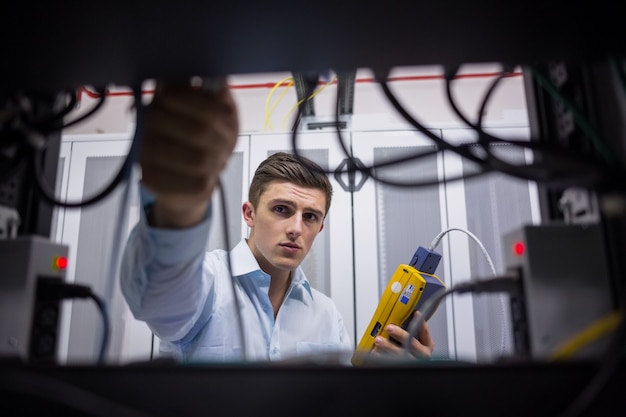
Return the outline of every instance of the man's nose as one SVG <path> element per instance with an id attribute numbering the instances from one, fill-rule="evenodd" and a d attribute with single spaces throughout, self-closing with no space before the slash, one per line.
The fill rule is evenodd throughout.
<path id="1" fill-rule="evenodd" d="M 297 216 L 292 216 L 288 225 L 287 232 L 289 236 L 293 236 L 296 237 L 301 236 L 303 223 L 302 216 L 296 215 Z"/>

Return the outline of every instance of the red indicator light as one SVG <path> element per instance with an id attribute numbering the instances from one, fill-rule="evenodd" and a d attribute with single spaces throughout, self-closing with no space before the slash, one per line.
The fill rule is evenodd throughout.
<path id="1" fill-rule="evenodd" d="M 68 262 L 66 257 L 60 256 L 62 257 L 56 257 L 54 260 L 54 267 L 59 270 L 62 270 L 67 268 L 67 264 Z"/>
<path id="2" fill-rule="evenodd" d="M 513 244 L 513 249 L 512 247 L 513 252 L 516 256 L 520 256 L 524 254 L 525 250 L 525 246 L 524 243 L 518 241 Z"/>

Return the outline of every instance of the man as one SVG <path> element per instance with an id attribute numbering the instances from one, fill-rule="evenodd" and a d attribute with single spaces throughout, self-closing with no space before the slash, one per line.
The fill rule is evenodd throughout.
<path id="1" fill-rule="evenodd" d="M 235 103 L 226 84 L 213 93 L 180 85 L 159 85 L 146 112 L 145 129 L 140 157 L 144 210 L 126 245 L 121 270 L 121 289 L 135 318 L 146 322 L 159 339 L 162 350 L 182 361 L 281 360 L 319 354 L 351 353 L 354 347 L 336 305 L 329 297 L 311 287 L 300 265 L 312 246 L 315 238 L 323 229 L 332 198 L 332 187 L 326 175 L 311 161 L 303 160 L 289 153 L 278 153 L 269 157 L 257 169 L 249 191 L 249 200 L 242 204 L 242 215 L 249 228 L 249 237 L 241 241 L 230 253 L 223 250 L 205 252 L 206 240 L 211 224 L 211 196 L 219 182 L 219 176 L 233 151 L 238 135 L 238 119 Z M 425 325 L 417 338 L 412 341 L 412 355 L 429 358 L 435 345 Z M 401 346 L 381 337 L 375 347 L 377 353 L 403 353 Z M 397 326 L 388 333 L 402 344 L 409 334 Z"/>

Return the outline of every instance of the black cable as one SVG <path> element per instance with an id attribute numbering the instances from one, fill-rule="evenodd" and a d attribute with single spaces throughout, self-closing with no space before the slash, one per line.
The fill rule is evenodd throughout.
<path id="1" fill-rule="evenodd" d="M 75 283 L 69 283 L 56 279 L 40 278 L 39 281 L 42 297 L 48 300 L 58 300 L 83 298 L 88 298 L 94 301 L 97 307 L 102 319 L 103 328 L 101 341 L 97 360 L 99 364 L 104 364 L 105 360 L 106 350 L 108 346 L 110 331 L 110 326 L 108 314 L 105 303 L 99 296 L 94 293 L 90 287 Z"/>
<path id="2" fill-rule="evenodd" d="M 353 170 L 358 170 L 363 174 L 382 184 L 399 187 L 406 187 L 410 188 L 431 186 L 478 177 L 491 171 L 488 169 L 476 172 L 443 179 L 437 178 L 426 180 L 412 182 L 406 181 L 399 182 L 385 179 L 375 173 L 375 169 L 378 169 L 437 155 L 442 150 L 438 149 L 431 151 L 414 153 L 406 156 L 388 160 L 369 166 L 355 163 L 355 158 L 347 147 L 342 137 L 340 127 L 338 122 L 339 118 L 338 114 L 340 106 L 339 99 L 340 95 L 338 91 L 337 95 L 335 117 L 337 122 L 336 126 L 339 143 L 347 159 L 354 163 L 346 165 L 346 172 Z M 292 152 L 296 157 L 298 157 L 303 165 L 308 166 L 307 162 L 300 158 L 297 141 L 299 127 L 302 117 L 303 101 L 298 105 L 298 111 L 291 130 Z M 312 97 L 318 82 L 312 78 L 305 82 L 305 92 Z M 460 145 L 456 148 L 461 152 L 471 154 L 470 148 L 473 144 L 468 145 Z M 325 174 L 337 174 L 334 170 L 321 170 Z M 311 170 L 320 171 L 320 169 L 315 167 L 309 167 Z M 438 141 L 446 142 L 437 137 Z"/>
<path id="3" fill-rule="evenodd" d="M 346 165 L 352 170 L 356 169 L 368 176 L 384 184 L 401 187 L 412 187 L 429 186 L 477 177 L 490 172 L 499 172 L 522 179 L 538 182 L 547 185 L 557 185 L 561 186 L 576 185 L 614 188 L 616 179 L 606 172 L 603 165 L 590 161 L 589 156 L 581 155 L 561 147 L 530 141 L 509 140 L 492 136 L 482 130 L 481 124 L 473 124 L 459 111 L 459 115 L 471 127 L 478 132 L 485 147 L 489 143 L 507 144 L 534 150 L 540 150 L 551 155 L 553 159 L 542 161 L 536 159 L 530 164 L 516 165 L 495 157 L 487 147 L 487 157 L 481 158 L 478 151 L 472 151 L 476 143 L 452 145 L 429 130 L 408 113 L 394 96 L 384 78 L 377 73 L 377 79 L 387 97 L 399 113 L 419 131 L 432 140 L 438 148 L 434 151 L 410 154 L 369 166 L 354 163 Z M 451 151 L 477 164 L 480 171 L 441 180 L 434 178 L 430 180 L 411 182 L 405 181 L 401 182 L 386 180 L 375 174 L 375 169 L 436 155 L 445 150 Z M 336 118 L 336 125 L 340 145 L 346 157 L 354 162 L 354 157 L 348 149 L 341 135 L 338 120 L 339 103 L 337 101 Z M 485 108 L 499 81 L 499 79 L 492 83 L 481 104 L 481 109 Z M 292 147 L 297 155 L 296 133 L 299 122 L 298 116 L 292 130 Z M 500 79 L 506 76 L 504 71 Z M 455 107 L 454 100 L 450 102 Z"/>
<path id="4" fill-rule="evenodd" d="M 465 144 L 459 145 L 453 145 L 443 139 L 425 127 L 406 111 L 392 92 L 386 81 L 386 75 L 376 73 L 376 79 L 388 99 L 397 111 L 415 128 L 434 142 L 436 149 L 431 152 L 425 152 L 413 153 L 397 158 L 388 160 L 384 162 L 367 167 L 358 168 L 365 174 L 382 184 L 400 187 L 419 187 L 430 186 L 478 177 L 483 175 L 492 171 L 491 167 L 486 164 L 484 160 L 472 151 L 473 146 Z M 451 151 L 477 164 L 479 168 L 477 172 L 462 174 L 454 177 L 441 179 L 435 178 L 430 180 L 410 182 L 408 181 L 393 181 L 385 179 L 375 173 L 375 169 L 386 166 L 390 166 L 406 162 L 412 161 L 429 156 L 434 156 L 444 151 Z"/>
<path id="5" fill-rule="evenodd" d="M 155 355 L 154 357 L 155 351 L 155 335 L 152 331 L 151 333 L 151 337 L 150 352 L 149 358 L 151 360 L 155 359 Z"/>
<path id="6" fill-rule="evenodd" d="M 115 176 L 104 189 L 92 196 L 79 201 L 68 202 L 58 199 L 45 181 L 42 171 L 43 150 L 39 149 L 32 152 L 32 161 L 34 172 L 35 183 L 37 190 L 44 201 L 52 205 L 67 208 L 80 208 L 88 206 L 98 202 L 102 200 L 118 187 L 124 181 L 128 181 L 131 177 L 132 169 L 137 158 L 143 133 L 144 107 L 142 101 L 142 93 L 141 86 L 136 86 L 133 90 L 136 113 L 136 120 L 134 136 L 125 160 Z"/>
<path id="7" fill-rule="evenodd" d="M 400 157 L 389 159 L 369 166 L 355 163 L 355 158 L 343 139 L 339 123 L 340 99 L 341 93 L 337 91 L 337 96 L 335 112 L 335 125 L 339 144 L 348 160 L 354 162 L 346 165 L 346 171 L 356 170 L 378 182 L 385 185 L 407 188 L 434 186 L 441 184 L 476 178 L 497 170 L 487 164 L 471 150 L 477 145 L 473 143 L 456 145 L 450 144 L 430 131 L 408 114 L 393 95 L 385 82 L 378 79 L 390 100 L 395 105 L 397 110 L 419 130 L 435 142 L 435 149 L 431 151 L 420 151 L 416 153 L 410 153 Z M 462 174 L 441 179 L 437 177 L 428 180 L 412 181 L 393 181 L 376 174 L 376 169 L 393 166 L 403 163 L 416 161 L 423 158 L 433 157 L 446 150 L 454 152 L 477 163 L 481 169 L 475 172 Z M 299 158 L 300 154 L 298 148 L 297 140 L 304 100 L 299 105 L 292 129 L 292 152 Z M 304 87 L 307 98 L 314 94 L 317 85 L 317 80 L 311 77 L 305 80 Z M 336 172 L 330 169 L 324 174 L 336 174 Z"/>
<path id="8" fill-rule="evenodd" d="M 356 167 L 362 174 L 370 177 L 378 183 L 391 186 L 406 188 L 424 187 L 431 186 L 479 177 L 489 173 L 491 169 L 487 167 L 480 171 L 458 175 L 454 177 L 441 179 L 437 177 L 431 179 L 412 182 L 406 181 L 393 181 L 385 179 L 381 176 L 375 173 L 377 169 L 394 166 L 408 162 L 414 162 L 423 158 L 438 156 L 443 150 L 436 148 L 430 151 L 422 151 L 415 153 L 409 153 L 404 156 L 390 159 L 376 163 L 369 166 L 353 163 L 352 168 Z M 335 115 L 337 121 L 336 126 L 336 131 L 340 145 L 344 151 L 345 156 L 350 160 L 354 161 L 355 157 L 348 150 L 343 139 L 340 127 L 338 122 L 340 105 L 339 100 L 340 96 L 338 91 Z M 462 144 L 457 146 L 464 152 L 470 152 L 470 148 L 475 144 Z"/>
<path id="9" fill-rule="evenodd" d="M 452 92 L 452 81 L 456 79 L 458 67 L 446 70 L 445 77 L 445 90 L 447 99 L 450 106 L 454 112 L 467 126 L 475 131 L 478 135 L 477 142 L 486 154 L 488 164 L 496 170 L 518 177 L 529 180 L 536 180 L 537 178 L 526 173 L 513 170 L 520 167 L 504 161 L 495 156 L 490 145 L 493 143 L 504 143 L 517 145 L 532 149 L 537 149 L 539 144 L 535 142 L 525 142 L 506 140 L 493 136 L 485 131 L 482 127 L 482 123 L 484 116 L 486 107 L 498 84 L 506 77 L 509 72 L 503 70 L 490 84 L 481 102 L 478 113 L 477 122 L 472 122 L 460 109 L 457 104 Z"/>
<path id="10" fill-rule="evenodd" d="M 481 165 L 477 155 L 472 152 L 473 144 L 462 144 L 457 146 L 453 146 L 424 127 L 413 118 L 406 111 L 402 112 L 405 117 L 412 119 L 412 123 L 416 128 L 435 142 L 435 149 L 431 151 L 421 151 L 414 153 L 410 152 L 402 156 L 385 160 L 368 166 L 354 163 L 349 165 L 352 169 L 356 168 L 365 175 L 372 177 L 376 181 L 386 185 L 401 187 L 419 187 L 430 186 L 477 177 L 489 172 L 488 167 L 484 166 L 482 171 L 477 172 L 444 179 L 434 178 L 430 180 L 410 182 L 406 181 L 402 182 L 387 180 L 376 174 L 375 170 L 386 167 L 394 166 L 402 163 L 413 162 L 426 157 L 435 157 L 443 151 L 448 150 L 465 155 Z M 355 158 L 347 148 L 342 137 L 339 121 L 340 103 L 341 94 L 338 90 L 337 95 L 335 112 L 336 130 L 340 146 L 343 150 L 346 157 L 353 162 Z M 390 91 L 385 82 L 383 88 L 388 94 L 388 98 L 395 104 L 397 108 L 401 106 Z"/>
<path id="11" fill-rule="evenodd" d="M 486 107 L 498 84 L 512 72 L 507 67 L 491 82 L 482 100 L 476 123 L 472 122 L 462 113 L 457 105 L 452 93 L 452 82 L 456 77 L 456 67 L 447 71 L 445 77 L 446 96 L 453 111 L 465 124 L 477 133 L 477 142 L 486 154 L 486 161 L 493 170 L 521 179 L 537 182 L 548 185 L 552 184 L 561 185 L 581 185 L 591 187 L 610 177 L 605 171 L 603 165 L 586 156 L 560 146 L 532 141 L 511 140 L 493 136 L 485 131 L 482 126 Z M 532 163 L 525 164 L 514 164 L 496 156 L 491 145 L 504 144 L 527 149 L 535 151 Z M 545 158 L 550 155 L 550 159 Z"/>
<path id="12" fill-rule="evenodd" d="M 220 193 L 220 200 L 223 219 L 222 220 L 224 239 L 224 243 L 226 248 L 228 268 L 231 278 L 231 284 L 237 312 L 238 328 L 241 342 L 244 361 L 248 359 L 247 348 L 242 313 L 241 303 L 237 294 L 237 291 L 235 279 L 232 269 L 232 258 L 228 225 L 228 218 L 227 211 L 228 209 L 226 201 L 225 192 L 221 178 L 218 182 L 218 186 Z"/>
<path id="13" fill-rule="evenodd" d="M 308 74 L 302 75 L 303 93 L 304 98 L 298 102 L 296 115 L 292 127 L 292 152 L 303 166 L 313 171 L 321 172 L 327 174 L 331 173 L 322 169 L 312 166 L 303 158 L 298 149 L 297 142 L 297 138 L 299 126 L 308 101 L 313 97 L 318 84 L 319 74 Z"/>
<path id="14" fill-rule="evenodd" d="M 547 144 L 542 144 L 532 141 L 516 141 L 499 138 L 489 135 L 485 132 L 480 133 L 481 127 L 472 123 L 465 117 L 461 115 L 482 137 L 483 143 L 492 142 L 517 146 L 542 151 L 545 155 L 549 154 L 551 159 L 540 160 L 536 158 L 532 163 L 523 165 L 515 165 L 494 157 L 479 157 L 480 152 L 472 151 L 473 146 L 478 144 L 452 145 L 426 128 L 419 122 L 404 108 L 393 94 L 386 81 L 386 75 L 376 74 L 376 78 L 388 99 L 397 111 L 414 127 L 433 141 L 437 146 L 439 151 L 451 151 L 477 164 L 480 171 L 474 173 L 441 180 L 433 179 L 429 181 L 417 182 L 397 182 L 385 180 L 375 175 L 372 167 L 365 167 L 356 165 L 361 171 L 377 180 L 388 185 L 408 187 L 428 186 L 476 177 L 489 172 L 499 172 L 522 179 L 534 181 L 545 185 L 568 186 L 579 186 L 598 189 L 612 189 L 625 187 L 620 179 L 622 175 L 615 175 L 607 170 L 605 165 L 593 160 L 589 155 L 581 155 L 566 148 Z M 420 155 L 406 155 L 398 159 L 385 161 L 387 166 L 424 156 Z M 485 106 L 499 81 L 495 81 L 490 87 L 481 107 Z M 341 145 L 345 152 L 345 145 Z"/>
<path id="15" fill-rule="evenodd" d="M 488 87 L 482 99 L 477 116 L 477 122 L 472 122 L 460 109 L 457 104 L 452 92 L 452 83 L 456 78 L 458 68 L 446 70 L 444 78 L 446 96 L 449 104 L 456 115 L 469 127 L 476 131 L 478 135 L 477 143 L 480 144 L 489 157 L 491 155 L 489 143 L 503 143 L 516 145 L 531 149 L 538 149 L 543 146 L 537 142 L 525 141 L 514 141 L 493 136 L 484 130 L 482 125 L 487 106 L 497 87 L 503 79 L 509 77 L 513 70 L 508 69 L 503 69 L 492 81 Z"/>
<path id="16" fill-rule="evenodd" d="M 46 120 L 38 122 L 31 126 L 34 130 L 41 132 L 45 135 L 62 130 L 66 127 L 63 121 L 64 117 L 74 111 L 78 100 L 76 91 L 61 93 L 62 98 L 66 93 L 69 97 L 69 100 L 61 110 L 54 114 Z M 92 110 L 81 119 L 82 120 L 98 111 L 101 107 L 101 105 L 96 105 Z"/>
<path id="17" fill-rule="evenodd" d="M 484 117 L 486 113 L 486 108 L 492 96 L 496 90 L 502 80 L 508 77 L 512 73 L 512 69 L 503 69 L 492 81 L 489 85 L 481 102 L 478 112 L 477 116 L 476 129 L 480 132 L 484 132 L 483 127 L 483 123 Z"/>
<path id="18" fill-rule="evenodd" d="M 96 89 L 99 96 L 99 99 L 95 105 L 88 111 L 79 117 L 73 120 L 66 123 L 62 126 L 62 129 L 65 129 L 69 127 L 79 123 L 85 120 L 90 117 L 101 109 L 105 103 L 107 98 L 107 91 L 106 87 L 101 89 Z M 135 99 L 135 106 L 137 102 Z"/>
<path id="19" fill-rule="evenodd" d="M 421 151 L 417 153 L 411 153 L 407 155 L 393 159 L 386 160 L 369 166 L 355 163 L 352 165 L 364 174 L 369 176 L 373 175 L 373 171 L 376 169 L 393 166 L 403 163 L 415 161 L 424 158 L 437 156 L 440 152 L 439 148 L 431 151 Z M 349 160 L 354 161 L 355 158 L 351 149 L 348 149 L 343 138 L 339 121 L 341 104 L 340 99 L 342 95 L 338 90 L 335 102 L 335 125 L 338 142 L 344 153 L 344 156 Z M 414 186 L 408 183 L 403 184 L 394 183 L 390 183 L 390 185 L 394 185 L 405 186 L 403 185 Z M 297 149 L 297 144 L 294 137 L 293 140 L 293 147 Z M 415 183 L 416 186 L 422 185 L 422 183 Z M 334 171 L 326 173 L 333 175 Z M 425 184 L 430 186 L 430 182 Z"/>
<path id="20" fill-rule="evenodd" d="M 418 333 L 427 318 L 431 317 L 434 312 L 445 297 L 454 293 L 484 293 L 505 292 L 514 294 L 520 291 L 520 277 L 518 273 L 514 271 L 509 274 L 493 278 L 483 279 L 460 283 L 448 288 L 443 288 L 434 294 L 425 301 L 421 309 L 421 313 L 415 318 L 411 319 L 407 328 L 409 336 L 404 344 L 404 350 L 407 355 L 410 353 L 411 341 L 414 338 L 418 339 Z"/>
<path id="21" fill-rule="evenodd" d="M 386 79 L 388 75 L 384 74 L 376 73 L 375 77 L 378 83 L 381 87 L 385 95 L 390 102 L 399 114 L 408 122 L 420 132 L 425 135 L 435 143 L 440 149 L 452 151 L 462 157 L 476 163 L 481 167 L 486 167 L 486 161 L 482 158 L 469 151 L 470 148 L 454 145 L 446 141 L 434 133 L 419 122 L 402 106 L 389 87 Z"/>
<path id="22" fill-rule="evenodd" d="M 78 95 L 76 91 L 68 92 L 69 96 L 69 101 L 66 105 L 60 112 L 55 115 L 55 118 L 60 119 L 58 120 L 63 120 L 64 117 L 68 115 L 73 111 L 74 111 L 78 102 Z M 65 126 L 61 128 L 68 127 L 66 126 Z"/>
<path id="23" fill-rule="evenodd" d="M 97 363 L 101 364 L 105 364 L 106 358 L 106 351 L 109 343 L 110 333 L 110 328 L 109 317 L 107 311 L 106 306 L 104 302 L 101 298 L 91 291 L 90 290 L 88 297 L 94 301 L 97 307 L 101 317 L 103 330 L 102 333 L 102 338 L 100 342 L 100 346 Z"/>

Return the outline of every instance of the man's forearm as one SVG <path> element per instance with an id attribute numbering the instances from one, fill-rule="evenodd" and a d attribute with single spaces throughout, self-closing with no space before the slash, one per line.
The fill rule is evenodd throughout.
<path id="1" fill-rule="evenodd" d="M 147 213 L 149 225 L 156 228 L 173 229 L 185 228 L 195 226 L 201 223 L 205 218 L 210 202 L 210 201 L 201 202 L 191 206 L 177 209 L 171 209 L 157 200 L 149 212 Z"/>

